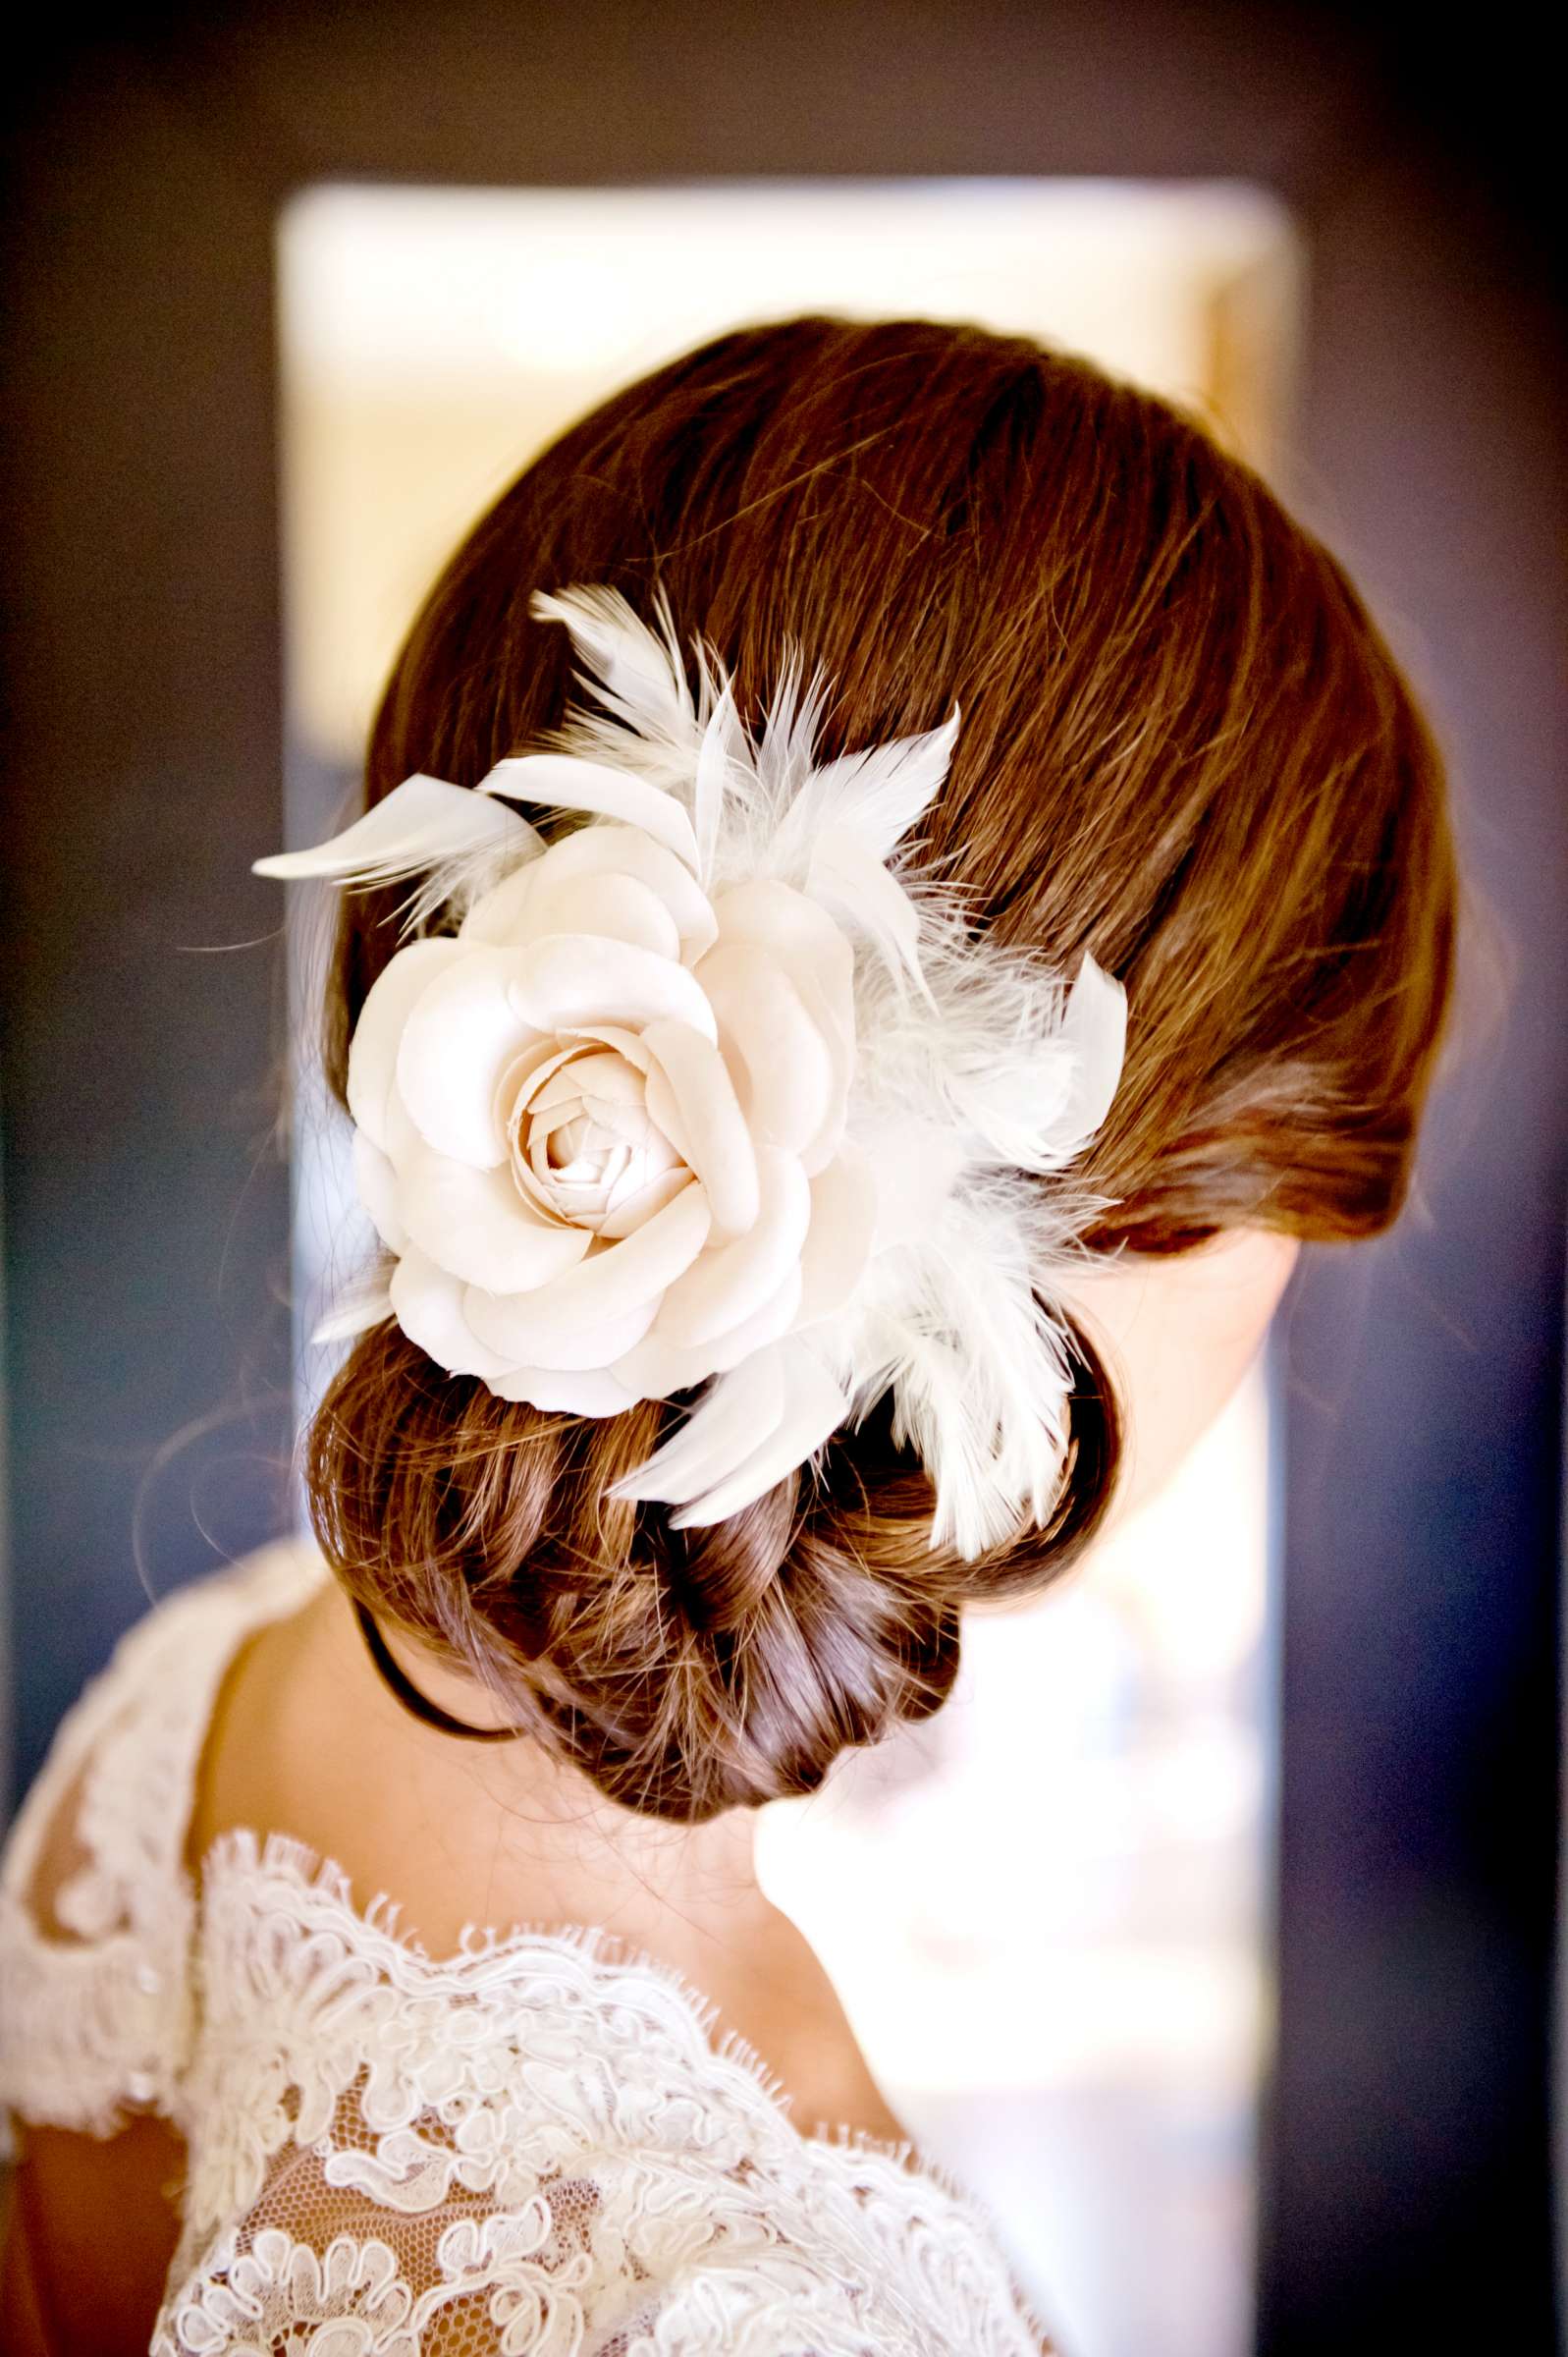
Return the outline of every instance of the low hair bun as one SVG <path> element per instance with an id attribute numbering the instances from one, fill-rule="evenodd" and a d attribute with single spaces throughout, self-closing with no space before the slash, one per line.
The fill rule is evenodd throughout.
<path id="1" fill-rule="evenodd" d="M 609 1420 L 555 1416 L 499 1398 L 477 1380 L 446 1377 L 391 1323 L 360 1337 L 324 1398 L 310 1431 L 307 1475 L 312 1516 L 324 1552 L 349 1593 L 483 1679 L 528 1730 L 625 1808 L 681 1823 L 817 1789 L 839 1754 L 933 1714 L 948 1696 L 958 1671 L 961 1605 L 1035 1590 L 1072 1561 L 1105 1512 L 1114 1455 L 1114 1414 L 1087 1346 L 1080 1361 L 1066 1480 L 1053 1521 L 971 1562 L 930 1545 L 933 1488 L 917 1457 L 892 1442 L 889 1401 L 830 1442 L 816 1478 L 797 1472 L 725 1521 L 676 1530 L 663 1506 L 614 1499 L 609 1487 L 677 1421 L 677 1406 L 653 1400 Z"/>

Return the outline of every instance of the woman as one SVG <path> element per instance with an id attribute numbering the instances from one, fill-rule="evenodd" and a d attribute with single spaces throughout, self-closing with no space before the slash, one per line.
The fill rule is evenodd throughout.
<path id="1" fill-rule="evenodd" d="M 328 1073 L 356 1122 L 356 1172 L 387 1251 L 308 1439 L 314 1550 L 281 1549 L 158 1606 L 63 1727 L 5 1859 L 1 2089 L 22 2125 L 7 2346 L 160 2350 L 1016 2350 L 1039 2342 L 981 2217 L 905 2148 L 819 1963 L 755 1884 L 750 1811 L 944 1701 L 956 1673 L 962 1606 L 1032 1595 L 1165 1478 L 1256 1350 L 1302 1238 L 1371 1235 L 1398 1212 L 1448 995 L 1455 895 L 1439 762 L 1404 681 L 1338 566 L 1247 469 L 1167 406 L 1029 343 L 959 327 L 805 319 L 725 336 L 612 398 L 522 473 L 446 567 L 396 664 L 368 747 L 366 828 L 275 870 L 345 884 L 327 1016 Z"/>

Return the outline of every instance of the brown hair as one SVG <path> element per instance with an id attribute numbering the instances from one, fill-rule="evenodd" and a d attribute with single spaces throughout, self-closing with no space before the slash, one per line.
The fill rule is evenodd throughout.
<path id="1" fill-rule="evenodd" d="M 1450 985 L 1455 888 L 1439 760 L 1404 678 L 1338 564 L 1247 467 L 1167 405 L 1023 340 L 923 321 L 860 325 L 815 317 L 725 335 L 612 397 L 532 464 L 474 527 L 434 586 L 395 667 L 368 746 L 368 800 L 418 768 L 467 786 L 559 724 L 571 691 L 565 633 L 529 619 L 531 592 L 588 582 L 620 587 L 645 616 L 662 585 L 683 637 L 702 632 L 729 664 L 753 721 L 791 643 L 834 683 L 824 757 L 964 716 L 949 780 L 920 824 L 926 851 L 999 940 L 1035 946 L 1069 972 L 1086 950 L 1126 984 L 1130 1026 L 1122 1087 L 1077 1177 L 1109 1202 L 1088 1242 L 1175 1252 L 1239 1222 L 1338 1239 L 1374 1233 L 1397 1212 Z M 360 1339 L 323 1401 L 309 1440 L 309 1493 L 322 1545 L 351 1591 L 486 1674 L 525 1722 L 630 1807 L 681 1820 L 814 1787 L 838 1752 L 939 1707 L 957 1672 L 960 1605 L 1034 1590 L 1071 1561 L 1102 1519 L 1117 1464 L 1115 1410 L 1082 1337 L 1067 1469 L 1054 1517 L 973 1563 L 931 1549 L 932 1486 L 880 1412 L 834 1437 L 819 1463 L 716 1527 L 671 1531 L 662 1508 L 608 1497 L 688 1403 L 649 1401 L 613 1420 L 548 1416 L 440 1372 L 391 1324 Z M 328 1016 L 328 1069 L 340 1094 L 354 1016 L 398 938 L 388 895 L 346 897 Z"/>

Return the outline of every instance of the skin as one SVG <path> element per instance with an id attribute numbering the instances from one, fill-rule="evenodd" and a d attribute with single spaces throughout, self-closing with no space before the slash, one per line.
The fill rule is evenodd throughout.
<path id="1" fill-rule="evenodd" d="M 842 2122 L 888 2138 L 902 2132 L 878 2089 L 823 1968 L 795 1928 L 763 1897 L 753 1866 L 753 1818 L 742 1811 L 696 1829 L 659 1826 L 626 1814 L 527 1742 L 478 1748 L 440 1734 L 407 1716 L 379 1682 L 343 1594 L 334 1585 L 243 1646 L 222 1688 L 201 1764 L 186 1855 L 194 1875 L 216 1836 L 234 1826 L 288 1833 L 349 1871 L 356 1906 L 384 1891 L 402 1901 L 402 1929 L 438 1956 L 457 1948 L 465 1924 L 594 1924 L 671 1967 L 717 2005 L 720 2027 L 746 2038 L 789 2096 L 798 2126 Z M 143 2117 L 109 2141 L 31 2128 L 16 2177 L 0 2298 L 0 2345 L 22 2357 L 93 2349 L 99 2357 L 142 2357 L 174 2249 L 183 2147 L 163 2122 Z M 1297 1256 L 1294 1239 L 1244 1229 L 1178 1258 L 1128 1260 L 1077 1277 L 1065 1296 L 1102 1350 L 1123 1409 L 1125 1453 L 1111 1522 L 1122 1522 L 1155 1496 L 1232 1393 L 1258 1348 Z M 385 1633 L 406 1670 L 433 1699 L 476 1727 L 495 1722 L 485 1689 L 389 1627 Z"/>
<path id="2" fill-rule="evenodd" d="M 1299 1239 L 1261 1229 L 1244 1228 L 1226 1232 L 1203 1246 L 1170 1257 L 1129 1256 L 1075 1277 L 1063 1296 L 1101 1352 L 1123 1414 L 1122 1457 L 1107 1529 L 1123 1524 L 1155 1498 L 1230 1398 L 1255 1356 L 1299 1256 Z"/>

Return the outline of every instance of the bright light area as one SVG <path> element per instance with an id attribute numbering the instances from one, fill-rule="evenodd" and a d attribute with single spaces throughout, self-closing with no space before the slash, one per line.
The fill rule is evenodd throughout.
<path id="1" fill-rule="evenodd" d="M 1271 1665 L 1266 1615 L 1269 1511 L 1267 1385 L 1260 1365 L 1162 1495 L 1034 1605 L 968 1619 L 959 1691 L 939 1717 L 876 1752 L 851 1756 L 818 1797 L 766 1812 L 760 1848 L 764 1885 L 821 1952 L 895 2111 L 990 2200 L 1063 2347 L 1093 2357 L 1156 2350 L 1219 2357 L 1247 2346 L 1254 2113 L 1271 2022 L 1263 1917 L 1266 1830 L 1271 1774 Z M 1108 2120 L 1121 2137 L 1102 2150 Z"/>
<path id="2" fill-rule="evenodd" d="M 959 1694 L 931 1725 L 843 1765 L 821 1796 L 768 1812 L 761 1831 L 764 1878 L 829 1964 L 878 2076 L 914 2134 L 992 2204 L 1039 2306 L 1071 2357 L 1234 2357 L 1248 2347 L 1257 2077 L 1271 2027 L 1263 1898 L 1274 1747 L 1268 1599 L 1268 1390 L 1258 1369 L 1167 1491 L 1052 1593 L 1007 1615 L 970 1617 Z M 381 682 L 421 594 L 466 524 L 557 432 L 617 385 L 714 332 L 801 310 L 961 317 L 1059 344 L 1195 409 L 1265 468 L 1287 437 L 1301 261 L 1287 221 L 1271 198 L 1244 187 L 983 182 L 497 192 L 324 187 L 292 204 L 279 233 L 292 839 L 316 841 L 336 819 Z M 301 1072 L 295 1194 L 301 1317 L 351 1274 L 364 1231 L 350 1207 L 342 1133 L 325 1121 Z M 315 995 L 301 940 L 298 1032 L 312 1024 Z"/>
<path id="3" fill-rule="evenodd" d="M 293 720 L 309 744 L 340 759 L 355 759 L 381 683 L 421 593 L 463 528 L 533 454 L 609 390 L 727 327 L 804 311 L 966 318 L 1054 342 L 1206 411 L 1255 450 L 1277 411 L 1276 384 L 1296 304 L 1296 247 L 1278 204 L 1249 187 L 980 180 L 898 184 L 759 184 L 626 190 L 427 191 L 327 186 L 304 192 L 285 212 L 279 231 L 289 681 Z"/>
<path id="4" fill-rule="evenodd" d="M 1158 1501 L 1033 1605 L 969 1618 L 958 1693 L 939 1717 L 877 1752 L 851 1756 L 823 1795 L 767 1812 L 761 1855 L 769 1891 L 807 1930 L 833 1971 L 875 2063 L 903 2096 L 1182 2069 L 1246 2079 L 1258 2063 L 1265 2003 L 1250 1891 L 1230 1890 L 1220 1923 L 1219 1891 L 1254 1844 L 1265 1766 L 1256 1728 L 1236 1711 L 1263 1640 L 1268 1501 L 1265 1386 L 1255 1374 Z"/>

